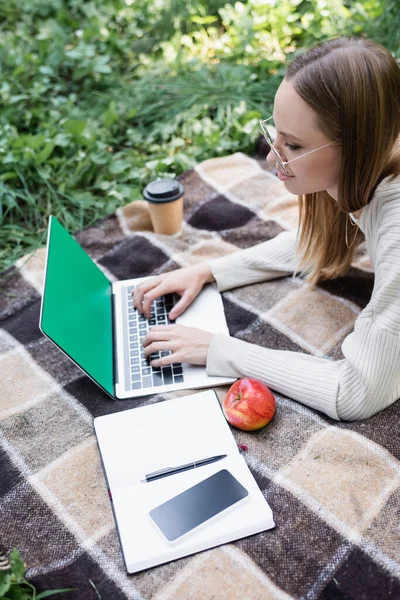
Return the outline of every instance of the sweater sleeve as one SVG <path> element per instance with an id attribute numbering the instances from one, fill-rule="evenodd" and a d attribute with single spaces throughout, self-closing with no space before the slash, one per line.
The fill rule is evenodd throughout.
<path id="1" fill-rule="evenodd" d="M 399 336 L 383 329 L 371 319 L 363 319 L 360 315 L 353 333 L 348 336 L 343 343 L 343 353 L 346 358 L 340 361 L 333 361 L 300 353 L 264 348 L 221 334 L 215 336 L 208 351 L 207 370 L 209 375 L 256 378 L 275 390 L 309 407 L 320 411 L 337 420 L 357 420 L 367 418 L 379 412 L 400 398 L 400 345 Z"/>
<path id="2" fill-rule="evenodd" d="M 236 287 L 286 276 L 296 271 L 296 250 L 297 234 L 296 230 L 282 232 L 272 239 L 247 249 L 219 258 L 207 261 L 220 291 L 224 291 Z"/>
<path id="3" fill-rule="evenodd" d="M 356 320 L 354 330 L 345 339 L 342 345 L 343 360 L 333 361 L 300 353 L 265 348 L 223 335 L 215 335 L 208 352 L 207 371 L 210 375 L 221 375 L 237 377 L 253 377 L 262 381 L 273 389 L 310 407 L 318 410 L 337 420 L 355 420 L 368 418 L 394 403 L 400 396 L 400 185 L 396 194 L 395 202 L 385 202 L 386 198 L 381 195 L 379 209 L 371 209 L 372 242 L 375 250 L 375 280 L 374 289 L 369 303 Z"/>

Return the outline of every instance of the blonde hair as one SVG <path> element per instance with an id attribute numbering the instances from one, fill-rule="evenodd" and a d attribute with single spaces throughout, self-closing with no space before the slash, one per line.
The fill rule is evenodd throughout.
<path id="1" fill-rule="evenodd" d="M 319 127 L 330 141 L 339 140 L 341 147 L 341 164 L 337 200 L 332 199 L 326 191 L 299 196 L 300 223 L 299 238 L 300 268 L 312 285 L 319 281 L 344 274 L 350 266 L 356 244 L 346 244 L 346 234 L 348 226 L 350 242 L 354 240 L 354 229 L 346 223 L 350 212 L 356 212 L 370 202 L 377 186 L 384 177 L 400 174 L 400 68 L 388 50 L 370 40 L 354 37 L 341 37 L 318 45 L 299 56 L 289 65 L 285 79 L 291 81 L 296 91 L 317 114 Z"/>

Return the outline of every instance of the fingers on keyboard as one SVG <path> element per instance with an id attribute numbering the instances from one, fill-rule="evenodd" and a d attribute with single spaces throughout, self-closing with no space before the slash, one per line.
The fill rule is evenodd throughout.
<path id="1" fill-rule="evenodd" d="M 173 322 L 168 318 L 168 314 L 174 305 L 174 299 L 173 294 L 168 294 L 162 297 L 158 298 L 152 303 L 150 311 L 150 319 L 139 313 L 133 306 L 133 299 L 132 294 L 135 286 L 129 286 L 127 289 L 128 298 L 127 303 L 129 330 L 129 346 L 131 377 L 131 390 L 145 389 L 178 383 L 183 383 L 184 379 L 182 365 L 178 363 L 161 367 L 151 367 L 150 361 L 170 354 L 170 351 L 157 352 L 146 358 L 143 352 L 142 342 L 150 326 L 158 325 L 162 325 Z"/>

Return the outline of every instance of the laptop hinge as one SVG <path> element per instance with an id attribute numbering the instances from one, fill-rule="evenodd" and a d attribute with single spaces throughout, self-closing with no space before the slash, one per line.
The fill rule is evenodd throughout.
<path id="1" fill-rule="evenodd" d="M 112 290 L 111 296 L 112 318 L 112 324 L 113 346 L 113 372 L 114 386 L 119 383 L 118 372 L 118 368 L 117 345 L 116 335 L 115 318 L 115 295 Z"/>

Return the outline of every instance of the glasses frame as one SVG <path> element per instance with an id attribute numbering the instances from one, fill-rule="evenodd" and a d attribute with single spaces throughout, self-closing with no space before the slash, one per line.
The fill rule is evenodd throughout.
<path id="1" fill-rule="evenodd" d="M 290 176 L 290 174 L 286 168 L 286 165 L 297 160 L 328 146 L 337 143 L 335 140 L 326 144 L 317 148 L 307 152 L 299 156 L 288 161 L 284 161 L 280 155 L 279 151 L 275 148 L 274 143 L 270 134 L 269 133 L 266 124 L 273 118 L 272 116 L 264 120 L 259 121 L 262 132 L 264 136 L 275 156 L 277 162 L 279 166 L 285 175 Z"/>

